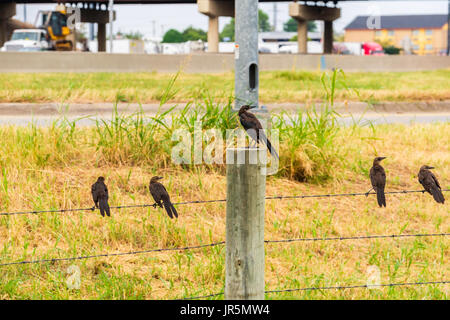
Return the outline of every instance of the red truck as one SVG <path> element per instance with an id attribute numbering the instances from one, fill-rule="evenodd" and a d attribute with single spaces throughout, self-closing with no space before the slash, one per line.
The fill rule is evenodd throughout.
<path id="1" fill-rule="evenodd" d="M 362 44 L 363 54 L 364 55 L 375 55 L 380 56 L 385 55 L 384 51 L 381 45 L 375 42 L 367 42 Z"/>

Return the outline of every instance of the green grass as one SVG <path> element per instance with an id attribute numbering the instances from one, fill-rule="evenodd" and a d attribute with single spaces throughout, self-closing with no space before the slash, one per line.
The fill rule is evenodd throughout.
<path id="1" fill-rule="evenodd" d="M 0 102 L 55 102 L 80 103 L 101 102 L 150 103 L 159 102 L 164 95 L 169 83 L 173 80 L 171 74 L 145 73 L 9 73 L 0 75 Z M 363 72 L 348 73 L 345 80 L 341 79 L 336 84 L 335 97 L 337 101 L 357 101 L 362 100 L 371 102 L 384 101 L 404 101 L 449 100 L 450 70 L 439 70 L 435 71 L 409 72 Z M 260 73 L 260 99 L 262 103 L 285 102 L 304 102 L 319 101 L 323 96 L 323 88 L 321 82 L 321 73 L 302 71 L 275 71 Z M 183 74 L 176 80 L 174 93 L 168 101 L 181 102 L 192 101 L 192 99 L 202 99 L 206 91 L 217 101 L 226 102 L 233 93 L 234 87 L 234 77 L 233 73 L 217 74 Z M 360 92 L 358 96 L 354 90 Z"/>

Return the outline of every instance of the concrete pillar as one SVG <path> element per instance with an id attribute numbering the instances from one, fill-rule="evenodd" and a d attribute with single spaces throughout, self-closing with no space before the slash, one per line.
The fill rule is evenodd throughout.
<path id="1" fill-rule="evenodd" d="M 217 16 L 209 16 L 209 22 L 207 38 L 208 44 L 208 52 L 219 52 L 219 17 Z"/>
<path id="2" fill-rule="evenodd" d="M 326 54 L 330 54 L 332 53 L 333 43 L 333 22 L 331 21 L 324 21 L 324 38 L 323 45 L 324 53 Z"/>
<path id="3" fill-rule="evenodd" d="M 97 37 L 98 47 L 98 52 L 105 52 L 106 50 L 106 24 L 104 23 L 98 23 Z"/>
<path id="4" fill-rule="evenodd" d="M 305 54 L 307 53 L 307 21 L 305 20 L 297 20 L 298 26 L 297 33 L 298 49 L 298 53 Z"/>
<path id="5" fill-rule="evenodd" d="M 0 22 L 0 47 L 2 47 L 5 42 L 8 41 L 7 36 L 6 19 L 1 19 Z"/>
<path id="6" fill-rule="evenodd" d="M 9 34 L 7 28 L 7 21 L 16 14 L 16 4 L 14 3 L 0 3 L 0 47 L 3 46 L 4 42 L 8 41 Z"/>
<path id="7" fill-rule="evenodd" d="M 81 17 L 80 18 L 80 22 L 85 23 L 97 23 L 98 27 L 97 28 L 97 32 L 98 52 L 106 52 L 106 24 L 110 22 L 109 11 L 104 10 L 100 10 L 94 9 L 94 5 L 90 5 L 88 9 L 84 8 L 80 10 Z M 116 12 L 114 11 L 112 20 L 115 21 L 116 19 Z M 93 33 L 93 27 L 92 30 Z"/>
<path id="8" fill-rule="evenodd" d="M 332 22 L 340 17 L 340 8 L 334 8 L 318 6 L 310 6 L 297 3 L 289 3 L 289 15 L 293 18 L 298 21 L 298 39 L 299 53 L 306 53 L 307 35 L 307 21 L 320 20 L 325 21 L 324 40 L 323 38 L 324 48 L 324 53 L 332 53 L 333 33 Z"/>
<path id="9" fill-rule="evenodd" d="M 198 9 L 200 13 L 207 15 L 209 18 L 208 41 L 208 52 L 218 52 L 219 42 L 219 16 L 234 16 L 234 1 L 212 0 L 197 0 Z"/>

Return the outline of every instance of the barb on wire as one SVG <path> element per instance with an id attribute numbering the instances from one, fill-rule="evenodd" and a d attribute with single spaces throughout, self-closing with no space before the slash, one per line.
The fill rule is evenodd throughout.
<path id="1" fill-rule="evenodd" d="M 179 300 L 188 300 L 203 299 L 213 297 L 219 296 L 224 294 L 224 292 L 221 292 L 217 293 L 208 295 L 200 296 L 190 297 L 186 297 Z"/>
<path id="2" fill-rule="evenodd" d="M 377 194 L 373 192 L 368 193 L 352 193 L 330 194 L 306 195 L 284 196 L 269 196 L 264 198 L 267 200 L 297 199 L 308 198 L 316 198 L 337 197 L 360 196 L 365 196 L 371 194 Z M 20 211 L 22 212 L 4 212 L 0 213 L 0 216 L 21 215 L 28 214 L 51 213 L 75 212 L 82 211 L 92 211 L 98 209 L 94 207 L 90 207 L 88 208 L 60 209 L 48 210 Z M 215 199 L 213 200 L 198 200 L 174 203 L 172 204 L 176 205 L 197 204 L 205 203 L 226 202 L 226 199 Z M 156 208 L 156 203 L 151 204 L 124 205 L 116 206 L 111 206 L 110 209 L 119 209 L 140 208 L 151 207 Z M 385 194 L 396 194 L 419 193 L 423 193 L 427 191 L 423 190 L 404 190 L 402 191 L 397 191 L 385 192 Z M 450 189 L 445 189 L 441 192 L 446 192 L 450 191 Z"/>
<path id="3" fill-rule="evenodd" d="M 301 291 L 326 290 L 336 289 L 337 290 L 349 289 L 366 288 L 366 289 L 374 287 L 389 287 L 404 286 L 425 285 L 442 284 L 446 284 L 450 283 L 450 280 L 445 280 L 441 281 L 416 282 L 398 283 L 393 283 L 383 284 L 375 285 L 377 284 L 365 285 L 357 285 L 337 286 L 319 287 L 315 287 L 297 288 L 289 289 L 271 290 L 265 291 L 265 294 Z M 219 296 L 224 294 L 224 292 L 221 292 L 213 294 L 207 295 L 202 296 L 188 297 L 183 298 L 182 300 L 187 300 L 202 299 L 206 298 Z"/>
<path id="4" fill-rule="evenodd" d="M 80 260 L 94 258 L 103 257 L 120 256 L 140 254 L 155 252 L 174 251 L 182 251 L 203 248 L 207 247 L 211 247 L 225 244 L 225 240 L 221 242 L 219 242 L 202 245 L 184 247 L 172 248 L 162 248 L 146 250 L 136 251 L 132 251 L 120 253 L 109 253 L 93 255 L 80 256 L 76 257 L 56 258 L 44 259 L 34 260 L 20 261 L 5 263 L 0 264 L 0 267 L 5 266 L 24 264 L 31 264 L 49 262 L 65 261 L 76 260 Z"/>

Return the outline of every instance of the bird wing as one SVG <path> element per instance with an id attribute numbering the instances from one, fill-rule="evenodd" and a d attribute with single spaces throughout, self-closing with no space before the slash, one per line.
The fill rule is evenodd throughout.
<path id="1" fill-rule="evenodd" d="M 109 198 L 109 194 L 107 186 L 104 184 L 104 187 L 106 198 L 107 201 Z"/>
<path id="2" fill-rule="evenodd" d="M 251 114 L 252 113 L 244 112 L 240 117 L 240 121 L 245 130 L 252 129 L 256 129 L 254 130 L 262 129 L 262 125 L 261 124 L 255 115 Z"/>
<path id="3" fill-rule="evenodd" d="M 439 189 L 442 189 L 435 175 L 431 172 L 430 173 L 431 179 L 433 179 L 436 185 Z"/>
<path id="4" fill-rule="evenodd" d="M 370 177 L 371 183 L 374 188 L 382 188 L 384 189 L 386 181 L 386 175 L 384 170 L 381 166 L 377 169 L 376 169 L 373 167 L 371 168 L 370 173 Z"/>
<path id="5" fill-rule="evenodd" d="M 161 200 L 169 199 L 169 196 L 167 191 L 163 185 L 160 183 L 157 182 L 150 184 L 150 192 L 152 195 L 155 201 L 157 202 Z"/>
<path id="6" fill-rule="evenodd" d="M 97 186 L 95 182 L 91 187 L 91 192 L 93 199 L 94 202 L 97 202 L 98 200 L 97 188 L 96 188 Z"/>

